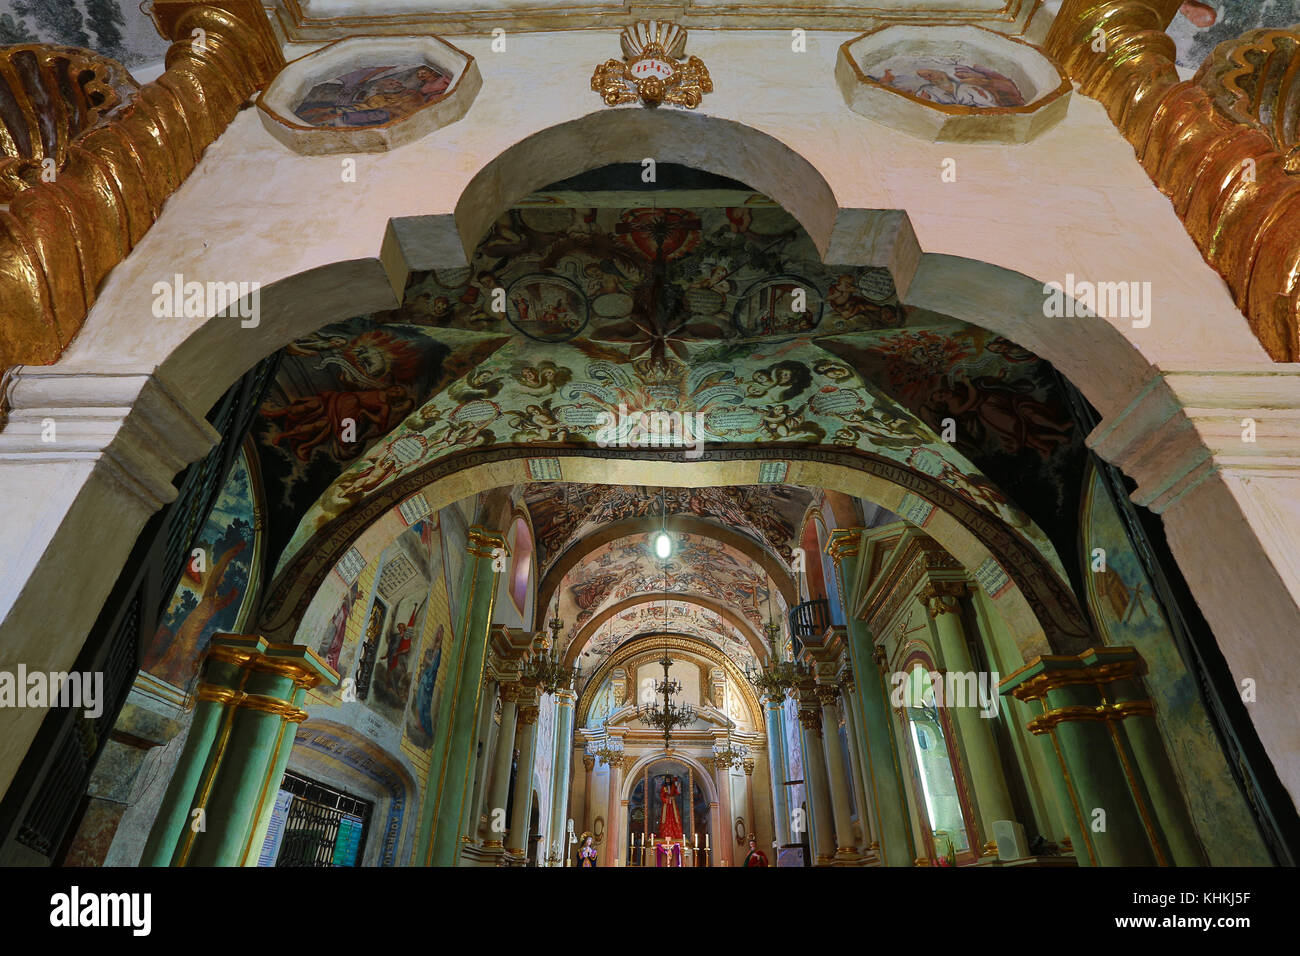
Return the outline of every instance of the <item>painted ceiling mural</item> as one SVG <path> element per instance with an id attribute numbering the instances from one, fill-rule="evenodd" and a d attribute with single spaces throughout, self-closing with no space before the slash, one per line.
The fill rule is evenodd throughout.
<path id="1" fill-rule="evenodd" d="M 252 427 L 271 505 L 267 531 L 272 554 L 279 554 L 302 514 L 340 472 L 435 391 L 467 372 L 506 339 L 444 334 L 436 338 L 426 329 L 393 323 L 379 327 L 366 316 L 329 325 L 285 348 L 275 380 Z"/>
<path id="2" fill-rule="evenodd" d="M 769 582 L 765 572 L 741 551 L 701 535 L 673 532 L 673 555 L 665 562 L 654 555 L 654 531 L 614 540 L 599 547 L 566 574 L 560 586 L 559 615 L 567 624 L 566 641 L 608 608 L 638 595 L 663 607 L 656 594 L 689 594 L 710 598 L 744 616 L 760 634 L 769 612 Z M 784 612 L 783 598 L 773 593 L 770 613 L 780 619 Z M 661 610 L 658 627 L 663 627 Z"/>
<path id="3" fill-rule="evenodd" d="M 736 627 L 715 611 L 690 602 L 670 599 L 666 601 L 649 597 L 647 602 L 624 609 L 603 622 L 587 643 L 579 657 L 583 673 L 591 676 L 613 652 L 633 638 L 645 635 L 665 633 L 665 607 L 669 633 L 697 638 L 723 652 L 743 670 L 757 663 L 749 643 Z"/>
<path id="4" fill-rule="evenodd" d="M 622 355 L 590 341 L 548 345 L 514 340 L 464 378 L 435 396 L 348 468 L 310 510 L 299 525 L 282 564 L 330 521 L 399 478 L 454 452 L 487 445 L 552 445 L 569 443 L 598 449 L 634 443 L 633 428 L 618 418 L 621 408 L 686 410 L 698 421 L 698 437 L 714 450 L 726 445 L 825 445 L 871 453 L 927 475 L 1016 529 L 1065 577 L 1050 543 L 1029 517 L 950 445 L 943 442 L 921 420 L 805 338 L 746 345 L 685 343 L 671 361 L 626 364 Z M 531 373 L 547 363 L 573 372 L 566 386 L 535 387 Z"/>
<path id="5" fill-rule="evenodd" d="M 443 456 L 489 446 L 620 445 L 685 442 L 640 428 L 639 411 L 681 412 L 710 453 L 732 446 L 814 446 L 865 451 L 929 476 L 1015 529 L 1068 581 L 1056 552 L 1069 553 L 1079 471 L 1070 462 L 1083 449 L 1047 364 L 1003 339 L 950 318 L 900 304 L 886 271 L 822 264 L 809 237 L 789 214 L 758 193 L 701 189 L 671 195 L 681 206 L 650 208 L 598 204 L 614 193 L 550 194 L 502 214 L 466 268 L 415 273 L 400 307 L 330 326 L 290 347 L 255 429 L 274 514 L 269 553 L 282 571 L 318 531 L 352 507 Z M 657 512 L 656 491 L 588 487 L 579 492 L 561 482 L 529 490 L 543 569 L 598 523 Z M 719 521 L 787 557 L 804 507 L 803 492 L 752 488 L 674 490 L 668 509 Z M 344 443 L 340 422 L 356 422 L 355 441 Z M 938 439 L 949 418 L 956 424 L 951 445 Z"/>
<path id="6" fill-rule="evenodd" d="M 1249 30 L 1262 27 L 1287 27 L 1300 21 L 1300 3 L 1295 0 L 1185 0 L 1167 31 L 1175 41 L 1178 66 L 1195 70 L 1219 43 L 1239 36 Z"/>
<path id="7" fill-rule="evenodd" d="M 542 569 L 547 571 L 570 546 L 600 527 L 623 519 L 684 515 L 704 517 L 743 534 L 789 561 L 800 521 L 812 496 L 807 490 L 791 486 L 766 485 L 689 488 L 650 488 L 642 486 L 578 484 L 566 481 L 531 484 L 525 491 L 525 499 L 537 532 Z"/>

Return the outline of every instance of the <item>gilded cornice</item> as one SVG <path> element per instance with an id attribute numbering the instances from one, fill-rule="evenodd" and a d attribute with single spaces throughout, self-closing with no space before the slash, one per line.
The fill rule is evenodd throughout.
<path id="1" fill-rule="evenodd" d="M 905 535 L 885 563 L 881 575 L 871 583 L 864 615 L 873 633 L 883 633 L 905 603 L 910 600 L 915 589 L 927 576 L 935 572 L 962 573 L 963 569 L 959 562 L 929 539 L 918 535 Z"/>
<path id="2" fill-rule="evenodd" d="M 1218 46 L 1191 81 L 1180 81 L 1175 68 L 1175 46 L 1165 30 L 1179 5 L 1178 0 L 1065 0 L 1048 37 L 1048 50 L 1088 96 L 1100 101 L 1158 188 L 1166 194 L 1208 263 L 1221 274 L 1259 341 L 1276 362 L 1300 361 L 1300 265 L 1300 185 L 1291 174 L 1290 137 L 1282 134 L 1292 110 L 1274 111 L 1276 103 L 1290 102 L 1300 59 L 1296 55 L 1299 38 L 1293 31 L 1253 31 Z"/>
<path id="3" fill-rule="evenodd" d="M 52 364 L 79 330 L 105 276 L 138 243 L 157 218 L 164 203 L 194 169 L 206 148 L 224 131 L 244 102 L 282 67 L 285 59 L 256 0 L 153 0 L 153 17 L 163 35 L 175 40 L 167 53 L 167 69 L 157 80 L 139 88 L 131 102 L 103 123 L 61 125 L 62 140 L 52 150 L 56 165 L 53 178 L 41 175 L 40 154 L 11 138 L 3 144 L 5 192 L 14 190 L 0 216 L 0 366 Z M 64 92 L 54 85 L 42 93 L 56 114 L 65 113 Z M 28 45 L 4 52 L 10 63 L 22 51 L 51 50 L 41 45 Z M 0 67 L 0 80 L 12 89 L 12 75 Z M 15 97 L 21 108 L 36 109 L 25 97 Z M 44 52 L 38 58 L 49 62 L 59 54 Z"/>

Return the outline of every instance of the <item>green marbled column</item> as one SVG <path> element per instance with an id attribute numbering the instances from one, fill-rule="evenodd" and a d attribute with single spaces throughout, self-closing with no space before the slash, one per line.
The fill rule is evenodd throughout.
<path id="1" fill-rule="evenodd" d="M 1100 648 L 1075 656 L 1046 656 L 1035 659 L 1003 682 L 1002 688 L 1039 711 L 1027 728 L 1047 742 L 1062 769 L 1057 785 L 1068 809 L 1067 823 L 1080 865 L 1122 866 L 1167 865 L 1170 861 L 1155 827 L 1154 817 L 1122 732 L 1116 726 L 1119 722 L 1150 714 L 1150 703 L 1130 698 L 1120 703 L 1107 698 L 1108 686 L 1135 676 L 1142 663 L 1132 648 Z"/>
<path id="2" fill-rule="evenodd" d="M 170 866 L 175 861 L 182 838 L 190 832 L 192 807 L 205 800 L 220 760 L 213 755 L 214 744 L 228 734 L 235 715 L 235 702 L 249 673 L 241 668 L 241 662 L 265 650 L 267 642 L 261 638 L 232 635 L 216 635 L 212 639 L 205 661 L 192 723 L 181 754 L 150 833 L 141 861 L 141 866 Z"/>
<path id="3" fill-rule="evenodd" d="M 983 855 L 983 846 L 994 840 L 993 823 L 1001 820 L 1018 821 L 1013 807 L 992 725 L 992 718 L 985 718 L 977 700 L 944 700 L 943 704 L 953 717 L 963 754 L 967 762 L 967 779 L 973 789 L 978 837 L 972 849 L 977 856 Z M 960 618 L 960 605 L 968 589 L 963 581 L 931 581 L 923 587 L 917 597 L 931 619 L 938 641 L 942 669 L 945 673 L 974 674 L 974 667 Z"/>
<path id="4" fill-rule="evenodd" d="M 302 707 L 309 688 L 323 684 L 337 687 L 340 677 L 313 652 L 301 645 L 271 645 L 263 659 L 274 664 L 298 663 L 317 672 L 299 675 L 295 678 L 291 697 L 287 702 L 297 713 L 286 716 L 282 722 L 274 747 L 265 786 L 263 787 L 242 856 L 241 865 L 256 867 L 274 810 L 275 798 L 283 778 L 295 740 L 297 729 L 305 715 Z"/>
<path id="5" fill-rule="evenodd" d="M 195 722 L 146 849 L 145 865 L 228 866 L 240 864 L 261 845 L 254 840 L 259 828 L 264 834 L 274 796 L 293 742 L 293 725 L 307 716 L 299 707 L 309 687 L 325 682 L 336 684 L 339 676 L 310 649 L 301 645 L 276 645 L 254 636 L 216 635 L 209 646 L 203 680 L 196 693 L 200 703 Z M 203 809 L 201 829 L 191 826 L 198 809 Z"/>
<path id="6" fill-rule="evenodd" d="M 455 650 L 454 665 L 440 703 L 420 829 L 427 846 L 423 858 L 426 865 L 455 866 L 459 855 L 471 783 L 470 774 L 482 696 L 484 667 L 497 587 L 493 557 L 506 551 L 504 536 L 476 526 L 469 531 L 467 550 L 469 557 L 462 584 L 465 614 Z"/>
<path id="7" fill-rule="evenodd" d="M 848 627 L 851 664 L 861 712 L 868 771 L 874 786 L 871 803 L 877 808 L 877 836 L 881 861 L 886 866 L 912 866 L 916 857 L 892 720 L 889 708 L 889 691 L 874 652 L 873 642 L 864 622 L 850 618 Z"/>
<path id="8" fill-rule="evenodd" d="M 549 843 L 546 856 L 550 857 L 554 847 L 558 845 L 559 866 L 563 866 L 568 851 L 567 816 L 572 748 L 571 737 L 576 695 L 572 690 L 559 690 L 556 695 L 556 738 L 553 753 L 553 775 L 551 817 L 549 829 Z"/>
<path id="9" fill-rule="evenodd" d="M 295 725 L 307 718 L 299 706 L 308 687 L 327 679 L 336 684 L 338 676 L 305 645 L 268 645 L 264 653 L 242 665 L 248 674 L 205 808 L 206 830 L 195 834 L 187 853 L 183 844 L 183 866 L 240 866 L 250 852 L 251 838 L 264 812 L 268 819 L 293 741 Z"/>

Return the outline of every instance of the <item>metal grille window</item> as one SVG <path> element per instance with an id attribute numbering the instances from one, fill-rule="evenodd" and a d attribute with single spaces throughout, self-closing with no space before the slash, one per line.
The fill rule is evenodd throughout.
<path id="1" fill-rule="evenodd" d="M 373 807 L 371 803 L 286 771 L 263 853 L 264 865 L 270 865 L 270 857 L 277 867 L 312 867 L 357 866 L 363 853 Z"/>

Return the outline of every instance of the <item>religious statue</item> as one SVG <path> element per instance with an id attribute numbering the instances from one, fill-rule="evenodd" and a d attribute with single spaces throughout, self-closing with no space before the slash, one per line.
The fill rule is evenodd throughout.
<path id="1" fill-rule="evenodd" d="M 678 777 L 665 775 L 661 780 L 660 790 L 661 812 L 657 833 L 659 838 L 668 842 L 680 842 L 683 836 L 682 822 L 676 799 L 681 793 L 680 781 Z"/>
<path id="2" fill-rule="evenodd" d="M 756 840 L 751 838 L 748 843 L 749 851 L 743 865 L 746 867 L 767 867 L 769 864 L 766 855 L 758 848 Z"/>
<path id="3" fill-rule="evenodd" d="M 589 832 L 588 834 L 584 834 L 582 845 L 578 854 L 579 860 L 578 867 L 593 868 L 597 866 L 597 851 L 593 844 L 593 838 Z"/>

